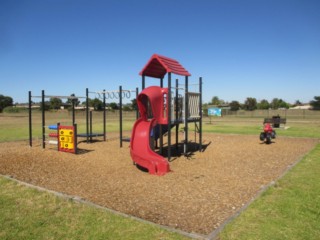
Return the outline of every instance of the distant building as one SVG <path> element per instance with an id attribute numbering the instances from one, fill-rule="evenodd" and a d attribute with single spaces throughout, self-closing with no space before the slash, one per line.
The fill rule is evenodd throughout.
<path id="1" fill-rule="evenodd" d="M 312 109 L 312 106 L 309 104 L 301 104 L 303 105 L 299 105 L 291 108 L 289 109 L 301 109 L 308 110 Z"/>

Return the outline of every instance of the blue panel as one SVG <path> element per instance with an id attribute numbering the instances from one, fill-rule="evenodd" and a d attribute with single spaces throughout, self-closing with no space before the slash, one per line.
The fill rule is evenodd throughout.
<path id="1" fill-rule="evenodd" d="M 58 129 L 57 125 L 49 125 L 48 128 L 52 130 L 57 130 Z"/>

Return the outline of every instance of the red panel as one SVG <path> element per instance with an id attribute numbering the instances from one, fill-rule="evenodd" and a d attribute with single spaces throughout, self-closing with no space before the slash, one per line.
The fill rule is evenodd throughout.
<path id="1" fill-rule="evenodd" d="M 173 73 L 178 75 L 187 76 L 191 76 L 191 74 L 177 61 L 173 59 L 163 56 L 156 54 L 154 54 L 139 74 L 151 77 L 159 78 L 163 78 L 164 77 L 166 73 Z"/>
<path id="2" fill-rule="evenodd" d="M 58 133 L 51 133 L 53 132 L 49 133 L 49 137 L 58 137 Z"/>

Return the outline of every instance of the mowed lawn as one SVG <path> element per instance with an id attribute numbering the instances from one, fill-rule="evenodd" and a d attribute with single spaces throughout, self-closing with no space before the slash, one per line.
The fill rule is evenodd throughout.
<path id="1" fill-rule="evenodd" d="M 35 190 L 0 177 L 0 239 L 188 239 L 185 236 L 171 232 L 157 226 L 114 214 L 104 210 L 58 197 L 52 194 Z M 316 148 L 312 151 L 286 175 L 266 191 L 256 200 L 239 216 L 229 223 L 218 237 L 222 239 L 319 239 L 320 233 L 320 196 L 319 192 L 320 186 L 320 143 Z M 262 119 L 225 119 L 204 120 L 203 128 L 205 132 L 216 132 L 230 134 L 256 134 L 258 139 L 262 126 Z M 11 141 L 28 139 L 28 114 L 15 113 L 17 114 L 0 114 L 0 128 L 1 132 L 0 141 Z M 288 120 L 287 130 L 281 129 L 277 130 L 278 136 L 301 137 L 310 137 L 320 139 L 320 120 L 309 120 Z M 70 123 L 71 116 L 67 113 L 61 115 L 53 113 L 46 115 L 46 121 L 49 125 L 57 122 Z M 118 115 L 107 116 L 107 131 L 117 132 L 119 128 Z M 33 137 L 41 137 L 41 113 L 33 116 Z M 134 115 L 127 115 L 124 121 L 124 130 L 130 131 L 134 120 Z M 94 119 L 94 129 L 101 132 L 102 126 L 102 117 L 97 114 Z M 85 130 L 85 118 L 78 114 L 77 121 L 81 130 Z M 191 130 L 195 127 L 190 123 Z"/>

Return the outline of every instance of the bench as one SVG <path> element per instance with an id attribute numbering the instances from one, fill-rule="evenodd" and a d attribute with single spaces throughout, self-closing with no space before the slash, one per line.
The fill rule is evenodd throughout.
<path id="1" fill-rule="evenodd" d="M 270 123 L 274 126 L 272 127 L 279 128 L 280 126 L 280 124 L 286 124 L 286 118 L 282 118 L 277 116 L 275 117 L 269 118 L 265 118 L 263 123 L 265 124 L 266 123 Z"/>

